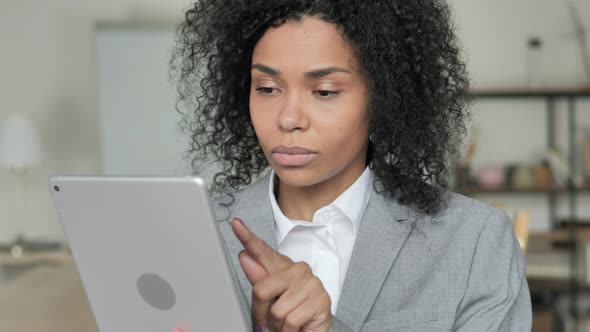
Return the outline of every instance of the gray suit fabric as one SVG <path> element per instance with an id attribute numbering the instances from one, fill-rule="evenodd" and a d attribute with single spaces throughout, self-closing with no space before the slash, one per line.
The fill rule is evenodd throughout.
<path id="1" fill-rule="evenodd" d="M 437 217 L 424 216 L 373 190 L 359 228 L 331 331 L 337 332 L 404 331 L 530 331 L 532 322 L 531 300 L 525 274 L 524 258 L 514 234 L 510 218 L 502 211 L 461 195 L 448 193 L 447 209 Z M 243 248 L 231 230 L 230 223 L 233 217 L 239 217 L 259 237 L 277 250 L 274 220 L 268 195 L 269 174 L 243 190 L 216 198 L 213 205 L 220 232 L 233 273 L 233 279 L 246 317 L 250 318 L 251 285 L 240 267 L 238 254 Z"/>

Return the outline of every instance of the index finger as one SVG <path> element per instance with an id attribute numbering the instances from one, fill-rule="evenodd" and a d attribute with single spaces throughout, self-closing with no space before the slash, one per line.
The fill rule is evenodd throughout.
<path id="1" fill-rule="evenodd" d="M 231 225 L 232 229 L 237 238 L 241 242 L 249 256 L 258 262 L 270 273 L 271 273 L 283 267 L 288 264 L 289 259 L 277 252 L 264 241 L 260 239 L 253 233 L 249 229 L 239 218 L 233 218 Z"/>

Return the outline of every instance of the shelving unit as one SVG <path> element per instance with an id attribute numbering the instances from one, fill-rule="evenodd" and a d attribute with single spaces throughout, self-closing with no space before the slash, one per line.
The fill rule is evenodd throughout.
<path id="1" fill-rule="evenodd" d="M 579 284 L 576 278 L 577 264 L 577 220 L 577 193 L 590 193 L 590 183 L 580 187 L 574 186 L 573 175 L 576 171 L 576 155 L 575 129 L 577 111 L 576 106 L 576 100 L 582 98 L 590 98 L 590 89 L 577 89 L 566 90 L 562 89 L 528 90 L 486 90 L 474 91 L 470 94 L 475 100 L 484 99 L 490 100 L 525 99 L 536 100 L 545 99 L 545 118 L 547 129 L 547 148 L 556 148 L 556 100 L 565 100 L 567 105 L 567 125 L 569 164 L 570 175 L 566 186 L 560 187 L 521 189 L 506 187 L 491 189 L 475 187 L 461 187 L 456 190 L 467 195 L 492 194 L 547 195 L 548 203 L 548 210 L 552 228 L 557 230 L 558 220 L 556 213 L 557 199 L 558 195 L 568 195 L 569 220 L 575 222 L 569 222 L 567 229 L 567 238 L 570 244 L 569 249 L 569 256 L 570 280 L 566 282 L 553 282 L 545 283 L 535 280 L 530 283 L 531 292 L 536 286 L 545 287 L 554 300 L 556 294 L 569 293 L 571 299 L 569 306 L 570 315 L 574 318 L 574 331 L 576 330 L 577 312 L 577 297 L 578 291 L 586 291 L 587 287 Z M 555 325 L 554 330 L 559 331 L 561 326 Z"/>
<path id="2" fill-rule="evenodd" d="M 471 92 L 471 96 L 476 100 L 481 99 L 545 99 L 546 103 L 545 113 L 546 117 L 547 133 L 547 148 L 556 148 L 556 109 L 555 104 L 557 99 L 566 99 L 568 108 L 567 112 L 568 116 L 569 165 L 571 174 L 575 172 L 576 167 L 575 162 L 575 123 L 577 110 L 575 101 L 579 98 L 590 98 L 590 89 L 568 90 L 552 90 L 483 90 Z M 479 188 L 462 188 L 466 194 L 483 193 L 547 193 L 549 201 L 549 213 L 552 224 L 555 228 L 557 219 L 556 212 L 556 194 L 561 193 L 566 193 L 570 194 L 570 219 L 575 220 L 576 211 L 575 200 L 577 192 L 590 192 L 590 184 L 580 188 L 575 187 L 570 175 L 570 180 L 566 187 L 559 188 L 519 190 L 509 188 L 505 188 L 494 190 Z"/>

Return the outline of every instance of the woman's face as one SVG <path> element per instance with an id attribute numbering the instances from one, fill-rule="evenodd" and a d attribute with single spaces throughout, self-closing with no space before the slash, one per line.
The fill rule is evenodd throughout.
<path id="1" fill-rule="evenodd" d="M 257 136 L 267 159 L 283 183 L 298 187 L 312 186 L 336 177 L 349 178 L 353 181 L 361 174 L 365 167 L 368 142 L 368 93 L 366 85 L 359 71 L 352 51 L 333 25 L 315 17 L 306 17 L 300 22 L 288 22 L 277 28 L 271 28 L 266 32 L 255 47 L 252 60 L 250 97 L 250 113 Z"/>

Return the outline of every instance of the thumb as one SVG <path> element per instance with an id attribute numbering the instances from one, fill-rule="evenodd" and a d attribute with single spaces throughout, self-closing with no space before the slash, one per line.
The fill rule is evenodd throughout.
<path id="1" fill-rule="evenodd" d="M 239 254 L 239 259 L 241 267 L 251 284 L 253 284 L 257 282 L 268 275 L 268 273 L 264 267 L 247 254 L 245 250 L 242 250 Z"/>

